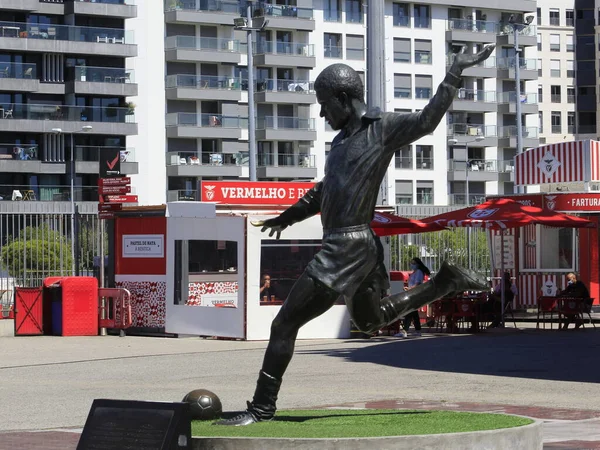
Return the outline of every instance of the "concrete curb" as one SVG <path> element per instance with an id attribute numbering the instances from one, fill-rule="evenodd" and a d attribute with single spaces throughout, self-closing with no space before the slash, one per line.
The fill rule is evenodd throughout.
<path id="1" fill-rule="evenodd" d="M 492 450 L 542 450 L 543 446 L 542 431 L 542 421 L 535 420 L 534 423 L 520 427 L 474 432 L 424 435 L 382 437 L 376 438 L 303 439 L 295 438 L 252 438 L 192 437 L 192 450 L 313 450 L 317 448 L 324 450 L 369 450 L 373 449 L 384 450 L 436 450 L 440 449 L 449 450 L 479 449 Z"/>

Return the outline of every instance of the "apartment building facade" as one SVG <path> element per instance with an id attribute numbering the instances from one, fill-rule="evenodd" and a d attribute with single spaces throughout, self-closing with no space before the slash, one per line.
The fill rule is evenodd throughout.
<path id="1" fill-rule="evenodd" d="M 98 202 L 97 185 L 100 156 L 104 149 L 119 152 L 123 174 L 137 174 L 136 152 L 127 146 L 126 138 L 137 133 L 134 104 L 128 103 L 127 98 L 138 94 L 134 71 L 126 69 L 126 61 L 137 56 L 137 48 L 133 34 L 126 30 L 125 21 L 136 17 L 137 9 L 127 0 L 97 0 L 93 2 L 69 0 L 7 0 L 0 3 L 0 198 L 14 202 L 12 210 L 17 211 L 24 201 L 44 202 L 43 211 L 52 212 L 64 210 L 56 202 Z M 74 186 L 72 198 L 71 179 Z"/>

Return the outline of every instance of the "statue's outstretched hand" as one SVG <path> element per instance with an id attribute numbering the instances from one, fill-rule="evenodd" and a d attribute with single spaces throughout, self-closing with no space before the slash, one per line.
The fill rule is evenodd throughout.
<path id="1" fill-rule="evenodd" d="M 466 48 L 467 47 L 463 46 L 460 52 L 456 54 L 454 60 L 452 68 L 457 70 L 459 72 L 455 75 L 458 75 L 465 69 L 479 64 L 488 58 L 495 49 L 495 45 L 493 44 L 484 47 L 481 51 L 475 54 L 469 54 L 465 53 Z M 453 73 L 456 71 L 452 71 Z"/>
<path id="2" fill-rule="evenodd" d="M 262 227 L 260 232 L 264 232 L 269 229 L 269 237 L 273 237 L 274 234 L 276 234 L 276 239 L 280 239 L 281 232 L 286 229 L 288 225 L 282 223 L 280 216 L 271 219 L 255 221 L 251 221 L 251 224 L 256 227 Z"/>

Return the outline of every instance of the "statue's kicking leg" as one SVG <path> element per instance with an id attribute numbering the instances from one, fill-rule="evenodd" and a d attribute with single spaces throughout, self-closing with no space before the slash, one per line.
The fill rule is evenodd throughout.
<path id="1" fill-rule="evenodd" d="M 453 292 L 471 291 L 480 291 L 489 289 L 487 280 L 476 273 L 449 263 L 444 262 L 435 276 L 428 281 L 409 290 L 382 298 L 382 293 L 386 288 L 387 279 L 375 271 L 370 274 L 357 291 L 352 299 L 345 299 L 355 324 L 360 330 L 366 333 L 373 333 L 401 317 Z"/>
<path id="2" fill-rule="evenodd" d="M 272 323 L 269 342 L 265 355 L 262 368 L 259 374 L 257 385 L 252 402 L 247 403 L 247 410 L 230 419 L 225 419 L 216 423 L 219 425 L 241 426 L 272 419 L 276 411 L 276 402 L 282 378 L 293 355 L 297 333 L 303 325 L 322 314 L 332 307 L 340 295 L 304 272 L 294 285 L 282 307 Z"/>

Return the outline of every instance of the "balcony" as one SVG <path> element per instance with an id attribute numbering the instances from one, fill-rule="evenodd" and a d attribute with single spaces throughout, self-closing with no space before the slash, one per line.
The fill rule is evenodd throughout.
<path id="1" fill-rule="evenodd" d="M 597 129 L 596 125 L 581 125 L 577 127 L 577 133 L 581 135 L 582 134 L 591 134 L 595 135 L 597 133 Z M 596 139 L 595 136 L 594 139 Z"/>
<path id="2" fill-rule="evenodd" d="M 89 95 L 99 95 L 125 97 L 138 95 L 138 85 L 134 83 L 134 74 L 133 70 L 121 68 L 113 68 L 82 66 L 75 66 L 74 81 L 67 84 L 67 92 L 71 93 Z"/>
<path id="3" fill-rule="evenodd" d="M 514 172 L 514 168 L 513 161 L 509 160 L 498 160 L 472 159 L 467 162 L 463 161 L 448 160 L 448 181 L 470 181 L 474 182 L 479 181 L 483 182 L 492 181 L 510 181 L 510 173 Z"/>
<path id="4" fill-rule="evenodd" d="M 257 160 L 257 177 L 262 179 L 269 178 L 292 178 L 290 179 L 301 178 L 314 179 L 317 175 L 317 170 L 314 155 L 302 154 L 286 154 L 264 153 L 259 153 Z"/>
<path id="5" fill-rule="evenodd" d="M 167 202 L 184 201 L 200 201 L 200 195 L 198 190 L 194 189 L 183 189 L 181 190 L 168 190 L 167 195 Z"/>
<path id="6" fill-rule="evenodd" d="M 498 112 L 502 114 L 516 114 L 516 92 L 503 92 L 499 94 L 498 107 Z M 538 114 L 538 98 L 537 93 L 520 93 L 520 102 L 521 114 Z"/>
<path id="7" fill-rule="evenodd" d="M 477 20 L 461 19 L 448 19 L 447 22 L 446 41 L 450 42 L 465 42 L 488 43 L 495 43 L 497 39 L 497 34 L 499 29 L 497 22 Z"/>
<path id="8" fill-rule="evenodd" d="M 312 141 L 316 140 L 315 120 L 307 118 L 275 116 L 266 116 L 257 118 L 256 133 L 256 140 L 293 141 Z"/>
<path id="9" fill-rule="evenodd" d="M 256 48 L 254 62 L 258 66 L 272 66 L 306 68 L 314 68 L 316 65 L 316 61 L 313 44 L 285 42 L 263 41 L 258 41 L 255 47 Z"/>
<path id="10" fill-rule="evenodd" d="M 101 152 L 105 149 L 115 149 L 115 147 L 99 146 L 75 146 L 75 172 L 82 174 L 99 174 L 99 164 Z M 139 174 L 139 165 L 136 158 L 135 149 L 133 148 L 124 148 L 118 147 L 120 154 L 120 158 L 121 172 L 124 174 Z"/>
<path id="11" fill-rule="evenodd" d="M 448 194 L 448 205 L 453 206 L 474 206 L 485 202 L 486 196 L 485 194 L 469 194 L 467 199 L 467 194 L 458 194 Z"/>
<path id="12" fill-rule="evenodd" d="M 486 112 L 493 112 L 497 111 L 496 91 L 473 90 L 460 88 L 458 91 L 455 99 L 448 111 Z"/>
<path id="13" fill-rule="evenodd" d="M 255 101 L 259 103 L 275 103 L 298 104 L 316 104 L 316 96 L 313 82 L 304 80 L 293 80 L 265 79 L 257 82 L 255 94 Z"/>
<path id="14" fill-rule="evenodd" d="M 39 0 L 2 0 L 2 8 L 13 11 L 35 11 L 39 9 L 40 4 Z"/>
<path id="15" fill-rule="evenodd" d="M 167 176 L 182 177 L 240 177 L 242 174 L 242 167 L 244 160 L 242 153 L 236 155 L 219 153 L 175 152 L 167 152 L 166 156 Z"/>
<path id="16" fill-rule="evenodd" d="M 238 1 L 233 0 L 229 1 L 216 0 L 208 2 L 204 2 L 173 0 L 165 0 L 165 15 L 166 23 L 183 23 L 196 24 L 198 23 L 220 25 L 232 25 L 234 18 L 239 17 L 242 12 Z"/>
<path id="17" fill-rule="evenodd" d="M 72 14 L 92 16 L 115 17 L 113 18 L 127 19 L 137 17 L 137 6 L 134 5 L 134 0 L 74 0 L 70 2 L 65 2 L 65 14 L 69 15 Z"/>
<path id="18" fill-rule="evenodd" d="M 166 116 L 166 133 L 168 138 L 202 138 L 225 139 L 240 139 L 242 126 L 247 126 L 247 119 L 236 116 L 224 116 L 220 114 L 174 113 L 168 113 Z"/>
<path id="19" fill-rule="evenodd" d="M 416 170 L 433 170 L 434 168 L 434 158 L 430 157 L 423 157 L 417 156 L 416 161 Z"/>
<path id="20" fill-rule="evenodd" d="M 315 31 L 315 23 L 313 17 L 313 8 L 303 8 L 295 6 L 282 5 L 267 3 L 259 3 L 258 6 L 262 8 L 264 14 L 268 19 L 270 28 L 277 29 L 281 29 L 307 31 Z"/>
<path id="21" fill-rule="evenodd" d="M 43 161 L 40 158 L 40 150 L 38 146 L 34 144 L 0 144 L 0 173 L 14 173 L 65 174 L 65 164 Z"/>
<path id="22" fill-rule="evenodd" d="M 17 201 L 71 201 L 71 189 L 70 185 L 44 185 L 32 184 L 28 185 L 8 184 L 0 185 L 0 200 Z M 98 202 L 98 186 L 75 186 L 73 190 L 75 202 Z"/>
<path id="23" fill-rule="evenodd" d="M 221 76 L 189 75 L 170 75 L 166 77 L 166 97 L 170 100 L 177 100 L 181 99 L 190 100 L 211 100 L 230 101 L 237 102 L 241 101 L 241 93 L 243 85 L 243 81 L 238 78 Z"/>
<path id="24" fill-rule="evenodd" d="M 516 140 L 517 136 L 517 127 L 513 125 L 509 126 L 502 126 L 498 128 L 498 147 L 507 148 L 516 148 L 517 144 Z M 538 127 L 522 127 L 522 149 L 526 149 L 528 147 L 537 147 L 539 143 Z"/>
<path id="25" fill-rule="evenodd" d="M 16 22 L 0 22 L 0 45 L 4 51 L 76 54 L 92 54 L 122 57 L 132 57 L 137 56 L 137 47 L 134 43 L 133 32 L 115 28 L 102 28 L 60 25 L 35 24 Z"/>
<path id="26" fill-rule="evenodd" d="M 537 46 L 537 25 L 531 24 L 519 30 L 519 37 L 518 41 L 520 47 L 528 47 Z M 499 27 L 499 32 L 496 42 L 498 46 L 514 46 L 514 31 L 512 25 L 500 22 Z"/>
<path id="27" fill-rule="evenodd" d="M 39 81 L 37 78 L 37 71 L 36 64 L 26 63 L 0 63 L 0 91 L 27 92 L 35 92 L 39 90 Z"/>
<path id="28" fill-rule="evenodd" d="M 497 78 L 502 79 L 515 79 L 515 64 L 516 58 L 511 57 L 509 58 L 497 58 Z M 522 81 L 529 80 L 534 80 L 538 79 L 537 62 L 535 59 L 526 59 L 520 58 L 520 78 Z"/>
<path id="29" fill-rule="evenodd" d="M 324 50 L 324 58 L 329 58 L 342 59 L 343 57 L 343 47 L 339 46 L 325 45 Z"/>
<path id="30" fill-rule="evenodd" d="M 395 168 L 397 169 L 408 170 L 412 170 L 413 168 L 413 158 L 410 156 L 396 156 L 395 159 Z"/>
<path id="31" fill-rule="evenodd" d="M 495 125 L 472 124 L 468 123 L 454 123 L 448 125 L 447 132 L 447 136 L 458 141 L 455 145 L 464 146 L 467 142 L 470 148 L 480 147 L 495 147 L 497 144 L 497 129 Z M 482 136 L 485 138 L 480 141 L 475 141 L 476 138 Z"/>
<path id="32" fill-rule="evenodd" d="M 92 126 L 95 134 L 128 135 L 137 135 L 137 126 L 133 109 L 125 107 L 93 107 L 62 105 L 36 104 L 0 104 L 0 131 L 12 132 L 51 133 L 53 128 L 61 128 L 64 133 L 71 133 L 80 131 L 83 122 Z"/>
<path id="33" fill-rule="evenodd" d="M 496 58 L 491 56 L 477 65 L 465 69 L 462 73 L 463 77 L 484 78 L 496 78 L 497 75 Z M 451 66 L 454 60 L 455 54 L 448 54 L 446 58 L 446 63 L 447 67 Z"/>
<path id="34" fill-rule="evenodd" d="M 238 40 L 218 38 L 197 38 L 193 36 L 171 36 L 166 38 L 165 47 L 167 61 L 175 62 L 179 61 L 194 62 L 240 64 L 241 62 L 240 44 Z"/>

